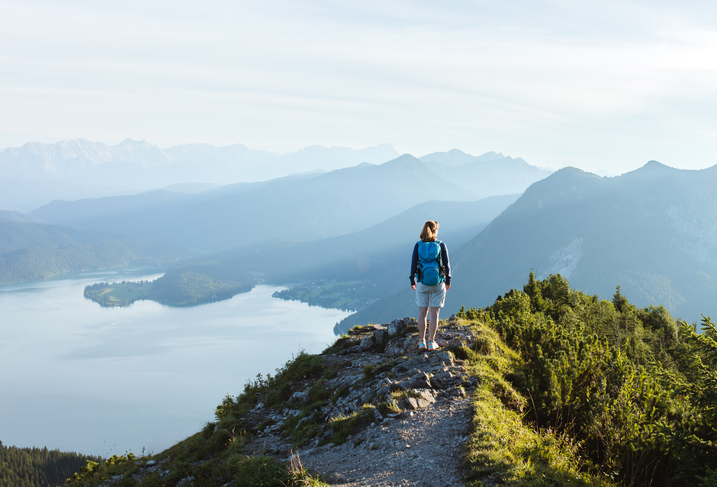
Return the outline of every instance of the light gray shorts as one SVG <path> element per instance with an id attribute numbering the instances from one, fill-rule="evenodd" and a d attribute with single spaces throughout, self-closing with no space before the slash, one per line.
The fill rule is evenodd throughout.
<path id="1" fill-rule="evenodd" d="M 425 285 L 420 282 L 416 282 L 416 302 L 419 307 L 427 308 L 428 307 L 439 308 L 443 308 L 446 294 L 445 281 L 433 286 L 429 286 Z"/>

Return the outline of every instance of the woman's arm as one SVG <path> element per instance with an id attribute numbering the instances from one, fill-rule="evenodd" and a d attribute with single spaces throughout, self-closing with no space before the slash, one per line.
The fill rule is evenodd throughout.
<path id="1" fill-rule="evenodd" d="M 413 250 L 411 264 L 411 269 L 409 278 L 412 286 L 415 290 L 415 276 L 417 272 L 418 268 L 418 243 L 416 243 Z"/>
<path id="2" fill-rule="evenodd" d="M 448 253 L 447 248 L 444 242 L 441 242 L 440 246 L 441 248 L 441 253 L 445 278 L 446 287 L 449 288 L 451 284 L 451 275 L 449 257 Z"/>

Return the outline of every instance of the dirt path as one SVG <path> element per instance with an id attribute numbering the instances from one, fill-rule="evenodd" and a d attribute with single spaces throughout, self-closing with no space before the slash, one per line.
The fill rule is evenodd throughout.
<path id="1" fill-rule="evenodd" d="M 416 333 L 400 331 L 416 322 L 406 317 L 387 326 L 377 325 L 366 327 L 344 339 L 343 348 L 332 354 L 323 355 L 326 367 L 336 371 L 334 377 L 322 384 L 329 390 L 342 392 L 342 396 L 322 407 L 322 416 L 326 422 L 321 436 L 309 441 L 306 446 L 292 452 L 294 460 L 299 459 L 304 468 L 319 475 L 333 485 L 346 487 L 369 486 L 463 486 L 462 456 L 465 442 L 468 438 L 471 415 L 469 396 L 475 385 L 475 379 L 468 376 L 462 362 L 446 352 L 419 352 Z M 252 413 L 251 422 L 258 425 L 268 419 L 274 423 L 257 434 L 246 446 L 250 454 L 266 453 L 289 463 L 291 448 L 285 433 L 282 439 L 281 426 L 291 414 L 298 414 L 312 383 L 301 384 L 281 413 L 258 404 Z M 328 425 L 331 418 L 355 414 L 367 402 L 377 403 L 394 401 L 393 413 L 374 411 L 374 422 L 357 429 L 340 445 L 329 443 L 319 447 L 332 432 Z M 441 347 L 471 344 L 474 340 L 470 329 L 449 323 L 439 331 Z M 395 402 L 391 392 L 405 391 L 409 396 Z M 371 370 L 384 371 L 376 375 L 370 375 Z"/>
<path id="2" fill-rule="evenodd" d="M 333 445 L 298 451 L 303 466 L 323 475 L 332 485 L 344 487 L 373 486 L 446 486 L 463 485 L 461 463 L 464 442 L 467 438 L 470 415 L 469 400 L 465 398 L 438 400 L 429 406 L 406 414 L 401 418 L 393 419 L 387 418 L 381 423 L 370 428 L 338 447 Z"/>

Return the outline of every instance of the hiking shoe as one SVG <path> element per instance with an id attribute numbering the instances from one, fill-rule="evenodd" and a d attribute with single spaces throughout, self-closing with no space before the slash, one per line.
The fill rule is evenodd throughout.
<path id="1" fill-rule="evenodd" d="M 426 345 L 425 340 L 421 340 L 420 342 L 419 340 L 418 349 L 420 351 L 425 351 L 426 349 Z"/>
<path id="2" fill-rule="evenodd" d="M 434 351 L 439 349 L 440 348 L 438 344 L 434 341 L 431 341 L 428 345 L 427 350 L 430 351 Z"/>

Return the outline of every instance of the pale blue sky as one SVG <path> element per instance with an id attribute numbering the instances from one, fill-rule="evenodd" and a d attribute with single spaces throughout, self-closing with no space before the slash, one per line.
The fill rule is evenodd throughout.
<path id="1" fill-rule="evenodd" d="M 284 152 L 315 144 L 363 147 L 386 142 L 415 155 L 457 148 L 477 155 L 492 150 L 554 168 L 571 165 L 595 172 L 622 173 L 655 159 L 673 167 L 698 168 L 717 165 L 717 5 L 711 1 L 501 1 L 251 1 L 72 1 L 0 0 L 0 148 L 81 137 L 113 144 L 125 138 L 144 139 L 161 147 L 193 142 L 223 145 L 242 143 L 252 148 Z"/>

